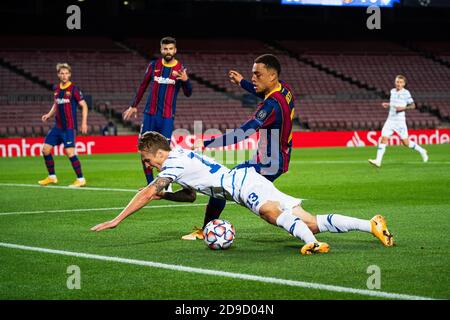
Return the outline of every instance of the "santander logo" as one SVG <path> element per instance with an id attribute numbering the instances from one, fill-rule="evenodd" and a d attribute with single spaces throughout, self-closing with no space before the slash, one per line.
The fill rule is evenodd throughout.
<path id="1" fill-rule="evenodd" d="M 356 131 L 355 131 L 353 136 L 346 144 L 347 147 L 364 147 L 366 145 L 364 141 L 363 142 Z"/>

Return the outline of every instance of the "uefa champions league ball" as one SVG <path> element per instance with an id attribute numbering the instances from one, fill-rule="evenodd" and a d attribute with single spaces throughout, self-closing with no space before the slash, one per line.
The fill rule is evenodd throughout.
<path id="1" fill-rule="evenodd" d="M 216 219 L 209 222 L 206 226 L 203 231 L 204 236 L 204 240 L 208 247 L 214 250 L 224 250 L 229 248 L 232 244 L 234 240 L 235 236 L 235 229 L 233 225 L 229 222 L 225 220 L 220 219 Z"/>

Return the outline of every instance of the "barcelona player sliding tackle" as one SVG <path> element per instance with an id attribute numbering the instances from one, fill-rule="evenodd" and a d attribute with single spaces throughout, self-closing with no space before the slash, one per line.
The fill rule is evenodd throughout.
<path id="1" fill-rule="evenodd" d="M 328 231 L 338 233 L 356 230 L 371 233 L 375 236 L 386 246 L 391 246 L 395 243 L 392 235 L 388 230 L 383 216 L 377 215 L 370 220 L 364 220 L 337 214 L 319 215 L 313 216 L 301 207 L 301 200 L 290 196 L 281 192 L 268 180 L 256 172 L 254 167 L 245 167 L 229 169 L 212 159 L 192 151 L 178 147 L 172 150 L 164 136 L 156 132 L 147 132 L 141 136 L 138 146 L 142 160 L 147 167 L 157 169 L 159 173 L 156 179 L 134 197 L 123 211 L 114 219 L 94 226 L 91 231 L 99 231 L 114 228 L 123 220 L 153 200 L 165 199 L 174 201 L 193 202 L 196 198 L 197 191 L 209 196 L 233 201 L 244 206 L 271 224 L 281 227 L 294 236 L 306 243 L 300 250 L 301 254 L 324 253 L 329 252 L 329 245 L 318 241 L 314 234 Z M 163 191 L 172 181 L 180 184 L 183 188 L 175 193 Z"/>

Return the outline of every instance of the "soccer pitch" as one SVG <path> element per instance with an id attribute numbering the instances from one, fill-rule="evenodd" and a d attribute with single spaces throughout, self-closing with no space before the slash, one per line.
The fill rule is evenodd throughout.
<path id="1" fill-rule="evenodd" d="M 320 233 L 317 238 L 330 244 L 330 253 L 302 257 L 299 252 L 302 243 L 279 228 L 270 225 L 246 209 L 235 204 L 228 204 L 221 217 L 233 223 L 236 229 L 236 238 L 230 250 L 214 251 L 207 248 L 203 241 L 181 241 L 181 236 L 189 232 L 194 225 L 200 226 L 207 197 L 199 195 L 195 203 L 152 202 L 144 209 L 130 217 L 115 229 L 95 234 L 89 229 L 96 224 L 115 217 L 145 182 L 138 154 L 79 156 L 89 188 L 75 190 L 66 188 L 76 177 L 66 157 L 54 157 L 60 187 L 39 187 L 36 182 L 46 176 L 43 158 L 0 158 L 0 299 L 275 299 L 385 299 L 450 298 L 450 243 L 449 239 L 450 211 L 450 145 L 427 146 L 431 161 L 423 164 L 419 155 L 403 147 L 388 147 L 381 170 L 370 166 L 366 160 L 375 156 L 376 148 L 328 148 L 294 149 L 289 171 L 274 183 L 279 189 L 293 196 L 305 199 L 302 206 L 314 214 L 339 213 L 367 219 L 379 213 L 386 217 L 390 231 L 394 234 L 397 246 L 386 249 L 373 235 L 355 232 L 343 234 Z M 80 271 L 80 289 L 68 289 L 68 267 L 76 265 Z M 367 287 L 370 266 L 379 266 L 381 289 L 371 289 Z"/>

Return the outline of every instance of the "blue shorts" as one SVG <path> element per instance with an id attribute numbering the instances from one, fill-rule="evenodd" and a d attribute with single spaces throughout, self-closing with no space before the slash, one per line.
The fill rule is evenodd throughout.
<path id="1" fill-rule="evenodd" d="M 148 131 L 155 131 L 163 135 L 170 140 L 171 138 L 174 126 L 174 118 L 164 118 L 160 116 L 154 116 L 144 113 L 143 121 L 141 126 L 140 135 Z"/>
<path id="2" fill-rule="evenodd" d="M 60 129 L 56 127 L 53 127 L 48 133 L 45 138 L 45 139 L 44 143 L 53 146 L 59 145 L 62 143 L 64 144 L 64 148 L 74 148 L 75 146 L 75 130 L 73 129 Z"/>

